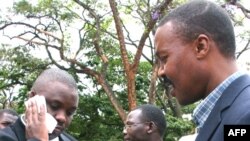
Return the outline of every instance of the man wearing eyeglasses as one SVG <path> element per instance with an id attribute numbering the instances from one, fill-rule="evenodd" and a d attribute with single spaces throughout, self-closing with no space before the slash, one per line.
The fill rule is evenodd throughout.
<path id="1" fill-rule="evenodd" d="M 124 141 L 163 141 L 164 134 L 166 129 L 166 121 L 163 112 L 157 107 L 153 105 L 147 104 L 138 107 L 131 111 L 127 116 L 127 117 L 123 131 L 124 137 Z"/>

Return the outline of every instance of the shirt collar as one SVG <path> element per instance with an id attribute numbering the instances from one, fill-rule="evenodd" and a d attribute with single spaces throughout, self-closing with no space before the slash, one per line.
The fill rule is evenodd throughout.
<path id="1" fill-rule="evenodd" d="M 204 100 L 202 100 L 194 110 L 193 113 L 193 119 L 197 126 L 197 129 L 198 133 L 201 127 L 202 129 L 202 127 L 205 122 L 207 118 L 211 112 L 216 103 L 221 96 L 225 89 L 236 79 L 244 74 L 243 72 L 239 71 L 238 71 L 234 73 L 227 78 L 212 91 Z"/>

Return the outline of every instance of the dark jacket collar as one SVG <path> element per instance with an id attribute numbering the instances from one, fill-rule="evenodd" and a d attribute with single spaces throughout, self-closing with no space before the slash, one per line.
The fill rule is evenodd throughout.
<path id="1" fill-rule="evenodd" d="M 213 134 L 221 122 L 221 115 L 222 111 L 229 107 L 231 107 L 230 106 L 240 93 L 241 90 L 250 85 L 249 82 L 250 82 L 250 78 L 249 75 L 243 75 L 231 83 L 226 89 L 223 93 L 222 95 L 217 102 L 207 119 L 197 136 L 196 141 L 207 141 Z"/>
<path id="2" fill-rule="evenodd" d="M 26 141 L 26 139 L 25 135 L 26 135 L 25 131 L 25 127 L 21 120 L 21 117 L 19 117 L 16 122 L 12 125 L 10 127 L 14 132 L 19 141 Z M 67 134 L 63 132 L 64 133 L 60 134 L 59 139 L 59 141 L 72 141 L 69 139 L 69 135 L 67 135 Z"/>

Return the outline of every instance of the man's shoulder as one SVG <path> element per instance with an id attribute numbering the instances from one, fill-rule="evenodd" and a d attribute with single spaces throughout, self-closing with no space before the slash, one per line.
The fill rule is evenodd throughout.
<path id="1" fill-rule="evenodd" d="M 233 86 L 230 86 L 236 88 L 234 89 L 239 89 L 239 93 L 242 94 L 246 93 L 248 94 L 244 95 L 246 99 L 246 97 L 250 97 L 249 93 L 250 91 L 250 74 L 246 74 L 242 76 L 243 77 L 238 78 L 238 82 L 237 79 Z M 247 98 L 246 100 L 248 100 Z"/>
<path id="2" fill-rule="evenodd" d="M 242 83 L 249 86 L 250 84 L 250 73 L 243 73 L 243 75 L 237 79 L 236 80 L 236 81 L 239 80 L 237 83 Z"/>
<path id="3" fill-rule="evenodd" d="M 62 140 L 63 141 L 77 141 L 74 137 L 69 134 L 65 132 L 63 132 L 60 136 L 60 137 Z"/>
<path id="4" fill-rule="evenodd" d="M 249 103 L 250 97 L 250 75 L 248 75 L 246 74 L 236 80 L 237 83 L 233 83 L 230 90 L 227 91 L 226 95 L 224 95 L 224 98 L 220 101 L 218 102 L 223 103 L 226 105 L 225 103 L 228 103 L 227 109 L 228 110 L 224 110 L 223 113 L 224 116 L 222 116 L 225 121 L 225 123 L 244 124 L 250 124 L 250 110 L 249 112 L 250 106 L 250 101 Z"/>
<path id="5" fill-rule="evenodd" d="M 10 126 L 8 127 L 7 127 L 3 129 L 0 130 L 0 141 L 12 141 L 17 140 L 15 138 L 16 136 L 14 132 Z"/>
<path id="6" fill-rule="evenodd" d="M 232 99 L 239 97 L 237 96 L 245 93 L 249 93 L 250 91 L 250 74 L 245 74 L 241 76 L 232 82 L 229 86 L 225 91 L 226 92 L 223 92 L 228 94 L 223 96 L 226 97 L 230 96 L 228 95 L 229 93 L 231 98 L 232 96 Z M 245 95 L 246 97 L 250 97 L 250 95 Z"/>
<path id="7" fill-rule="evenodd" d="M 25 141 L 25 134 L 24 127 L 21 122 L 20 118 L 18 118 L 15 123 L 5 128 L 0 130 L 0 141 L 17 141 L 15 140 Z"/>

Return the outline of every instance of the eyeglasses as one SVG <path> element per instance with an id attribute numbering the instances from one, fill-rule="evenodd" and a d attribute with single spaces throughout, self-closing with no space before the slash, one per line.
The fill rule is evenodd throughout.
<path id="1" fill-rule="evenodd" d="M 142 122 L 140 123 L 125 124 L 124 126 L 124 129 L 128 129 L 132 127 L 133 126 L 135 126 L 140 124 L 151 123 L 149 122 Z"/>

